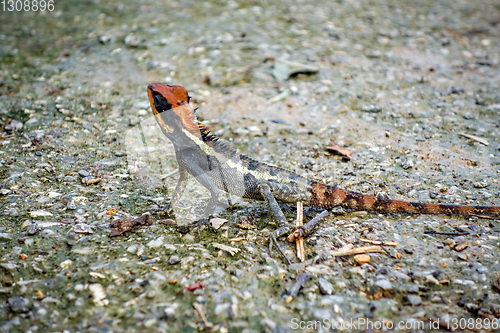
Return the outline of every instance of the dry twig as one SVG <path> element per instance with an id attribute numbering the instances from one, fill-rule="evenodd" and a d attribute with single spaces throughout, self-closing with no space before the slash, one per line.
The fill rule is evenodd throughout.
<path id="1" fill-rule="evenodd" d="M 303 228 L 297 229 L 288 236 L 288 238 L 289 242 L 293 242 L 298 238 L 302 238 L 311 233 L 313 229 L 319 225 L 325 218 L 329 216 L 329 212 L 325 210 L 319 214 L 305 225 L 304 224 Z"/>
<path id="2" fill-rule="evenodd" d="M 397 242 L 393 241 L 379 241 L 371 240 L 364 238 L 359 238 L 359 242 L 360 241 L 373 244 L 375 245 L 392 246 L 397 246 L 398 244 Z"/>
<path id="3" fill-rule="evenodd" d="M 305 256 L 304 241 L 302 237 L 295 239 L 297 251 L 297 256 L 300 260 L 302 262 L 306 261 L 305 260 Z M 301 202 L 297 202 L 297 219 L 296 223 L 297 227 L 299 227 L 303 226 L 303 203 Z"/>
<path id="4" fill-rule="evenodd" d="M 349 244 L 330 254 L 333 256 L 346 256 L 365 253 L 378 253 L 385 252 L 385 251 L 382 247 L 377 245 L 361 247 L 359 248 L 354 248 L 353 244 Z"/>

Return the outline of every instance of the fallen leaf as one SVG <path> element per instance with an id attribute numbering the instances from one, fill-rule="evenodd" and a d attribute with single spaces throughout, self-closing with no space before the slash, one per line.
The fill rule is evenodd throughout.
<path id="1" fill-rule="evenodd" d="M 134 227 L 152 225 L 153 222 L 149 214 L 145 214 L 137 218 L 131 217 L 125 217 L 112 221 L 111 225 L 113 229 L 110 234 L 111 237 L 121 235 L 125 232 L 128 231 Z"/>
<path id="2" fill-rule="evenodd" d="M 256 229 L 257 227 L 255 224 L 255 219 L 253 215 L 254 214 L 249 214 L 248 216 L 242 219 L 240 224 L 239 225 L 240 228 L 250 230 Z"/>
<path id="3" fill-rule="evenodd" d="M 339 155 L 348 160 L 353 160 L 355 159 L 350 156 L 353 151 L 351 150 L 345 149 L 341 147 L 333 142 L 330 142 L 332 143 L 328 146 L 325 146 L 324 148 L 335 154 Z"/>

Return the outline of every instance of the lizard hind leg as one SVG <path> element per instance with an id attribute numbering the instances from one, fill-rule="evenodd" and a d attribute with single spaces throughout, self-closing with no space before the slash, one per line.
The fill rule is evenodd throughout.
<path id="1" fill-rule="evenodd" d="M 273 243 L 275 245 L 281 254 L 286 260 L 290 264 L 291 264 L 290 260 L 287 258 L 281 249 L 276 239 L 291 230 L 292 226 L 288 224 L 288 223 L 278 203 L 272 193 L 269 184 L 263 181 L 259 182 L 259 187 L 262 195 L 266 201 L 269 205 L 272 214 L 277 221 L 279 226 L 270 236 L 270 243 L 269 245 L 271 254 L 272 247 Z"/>

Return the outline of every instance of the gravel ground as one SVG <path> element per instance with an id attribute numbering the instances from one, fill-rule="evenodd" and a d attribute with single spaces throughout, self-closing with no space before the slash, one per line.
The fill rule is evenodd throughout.
<path id="1" fill-rule="evenodd" d="M 500 32 L 500 7 L 497 1 L 262 1 L 122 1 L 118 2 L 96 1 L 56 2 L 54 12 L 0 12 L 0 330 L 6 332 L 165 332 L 206 330 L 216 332 L 360 331 L 380 328 L 384 331 L 495 331 L 500 325 L 500 258 L 498 221 L 479 217 L 381 215 L 364 212 L 346 212 L 331 216 L 305 241 L 306 261 L 300 264 L 295 257 L 295 245 L 279 240 L 287 256 L 296 262 L 288 267 L 276 251 L 269 253 L 265 236 L 277 227 L 264 204 L 232 198 L 232 206 L 223 197 L 212 226 L 182 234 L 177 226 L 193 221 L 202 210 L 210 194 L 192 179 L 175 212 L 175 224 L 152 215 L 154 222 L 111 238 L 111 224 L 119 218 L 141 216 L 158 208 L 153 202 L 167 202 L 178 179 L 171 146 L 153 125 L 145 88 L 150 81 L 184 85 L 189 90 L 198 115 L 213 131 L 249 156 L 349 190 L 413 201 L 478 205 L 500 205 Z M 359 239 L 385 242 L 381 252 L 352 257 L 335 255 L 341 247 L 375 245 Z M 337 156 L 324 147 L 334 144 L 351 151 L 351 160 Z M 240 225 L 253 214 L 256 228 L 249 230 Z M 284 207 L 288 219 L 295 219 L 295 206 Z M 319 213 L 305 208 L 306 221 Z"/>

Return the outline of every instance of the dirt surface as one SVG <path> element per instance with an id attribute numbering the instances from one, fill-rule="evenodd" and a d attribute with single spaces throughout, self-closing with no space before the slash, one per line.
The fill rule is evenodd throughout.
<path id="1" fill-rule="evenodd" d="M 213 223 L 197 231 L 180 227 L 198 218 L 210 196 L 193 178 L 170 219 L 153 215 L 159 204 L 167 204 L 178 179 L 172 147 L 153 122 L 146 92 L 148 82 L 180 84 L 188 88 L 199 118 L 217 134 L 247 155 L 350 190 L 404 200 L 469 205 L 500 205 L 500 7 L 497 1 L 259 1 L 60 1 L 49 11 L 0 11 L 0 331 L 11 332 L 170 332 L 203 330 L 217 332 L 359 331 L 377 329 L 388 331 L 496 331 L 500 326 L 500 257 L 498 220 L 476 217 L 380 215 L 367 212 L 345 212 L 330 216 L 305 241 L 305 263 L 295 258 L 295 245 L 283 238 L 278 241 L 293 264 L 288 266 L 275 249 L 270 254 L 266 236 L 277 227 L 264 203 L 222 198 Z M 340 256 L 339 248 L 376 246 L 382 242 L 382 252 Z M 324 147 L 334 146 L 351 152 L 351 161 Z M 283 206 L 288 220 L 295 220 L 296 207 Z M 305 208 L 306 222 L 320 212 Z M 113 226 L 120 225 L 120 231 L 111 236 Z"/>

